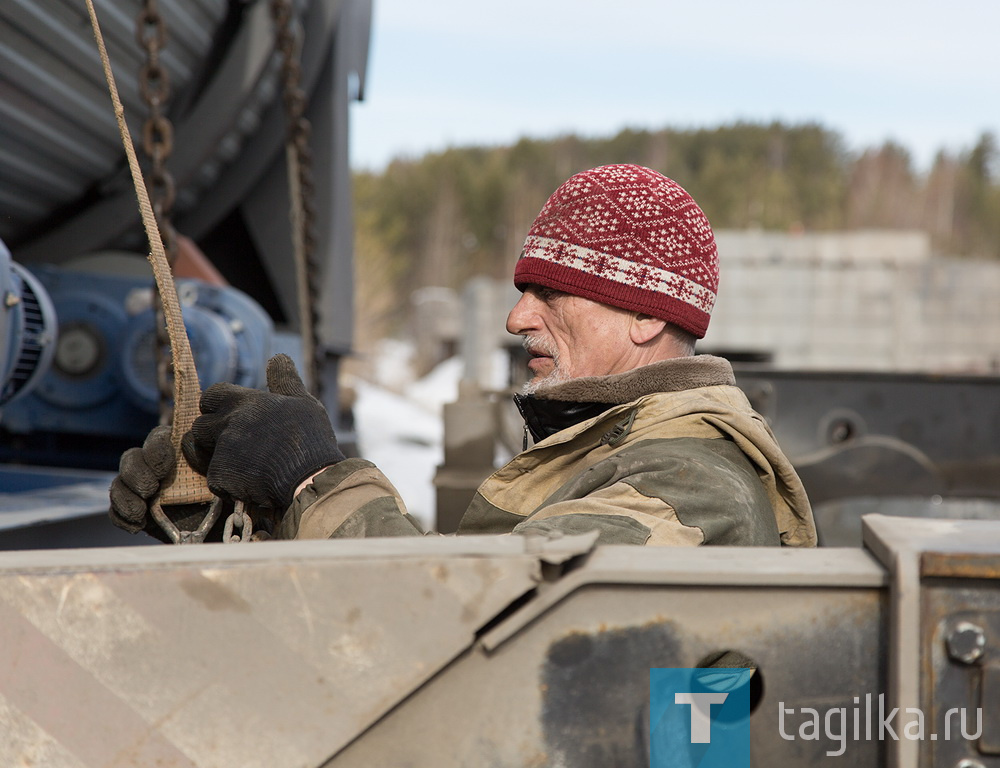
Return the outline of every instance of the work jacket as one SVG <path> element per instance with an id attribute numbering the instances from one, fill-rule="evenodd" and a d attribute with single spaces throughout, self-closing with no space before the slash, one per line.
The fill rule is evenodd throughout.
<path id="1" fill-rule="evenodd" d="M 621 374 L 573 379 L 551 385 L 518 402 L 536 444 L 520 453 L 483 482 L 460 523 L 458 534 L 497 534 L 560 531 L 572 534 L 597 529 L 600 543 L 667 545 L 719 544 L 813 546 L 817 542 L 812 514 L 803 486 L 762 417 L 754 411 L 736 383 L 729 362 L 709 355 L 662 361 Z M 350 458 L 321 472 L 299 493 L 276 532 L 280 538 L 310 538 L 411 535 L 422 532 L 391 484 L 371 462 Z"/>

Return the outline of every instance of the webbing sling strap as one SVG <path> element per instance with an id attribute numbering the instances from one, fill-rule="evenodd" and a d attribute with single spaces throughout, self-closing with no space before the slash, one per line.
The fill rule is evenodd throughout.
<path id="1" fill-rule="evenodd" d="M 160 491 L 151 504 L 151 514 L 175 544 L 202 542 L 218 517 L 222 503 L 208 489 L 206 478 L 191 469 L 181 450 L 181 440 L 199 414 L 200 388 L 190 344 L 183 321 L 179 300 L 154 214 L 125 118 L 124 110 L 113 75 L 106 47 L 92 0 L 86 0 L 88 10 L 137 197 L 140 211 L 150 246 L 148 257 L 162 301 L 170 344 L 174 375 L 174 406 L 171 439 L 177 459 L 175 471 L 162 483 Z M 210 510 L 196 531 L 180 531 L 163 510 L 164 506 L 204 503 L 213 501 Z"/>

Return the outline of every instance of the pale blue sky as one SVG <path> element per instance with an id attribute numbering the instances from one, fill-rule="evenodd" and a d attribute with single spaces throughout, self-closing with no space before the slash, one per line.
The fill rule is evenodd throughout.
<path id="1" fill-rule="evenodd" d="M 687 0 L 376 0 L 366 102 L 352 106 L 352 163 L 359 168 L 378 168 L 397 155 L 414 156 L 455 145 L 511 143 L 521 136 L 541 138 L 568 132 L 607 137 L 624 127 L 649 128 L 714 126 L 739 120 L 800 122 L 815 121 L 842 134 L 850 150 L 875 145 L 891 137 L 911 150 L 919 166 L 927 165 L 937 148 L 968 149 L 985 129 L 1000 135 L 1000 3 L 993 0 L 824 0 Z"/>

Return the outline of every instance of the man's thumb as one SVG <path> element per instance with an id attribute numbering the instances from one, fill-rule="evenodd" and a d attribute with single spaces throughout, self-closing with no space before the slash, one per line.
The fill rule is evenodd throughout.
<path id="1" fill-rule="evenodd" d="M 267 366 L 266 375 L 268 390 L 272 393 L 296 397 L 310 397 L 308 392 L 299 375 L 291 358 L 285 354 L 277 354 L 270 359 Z"/>

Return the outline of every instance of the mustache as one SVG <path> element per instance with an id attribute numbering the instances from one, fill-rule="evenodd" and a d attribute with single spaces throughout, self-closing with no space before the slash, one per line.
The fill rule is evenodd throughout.
<path id="1" fill-rule="evenodd" d="M 531 355 L 542 355 L 557 359 L 557 350 L 553 342 L 543 337 L 523 336 L 521 340 L 522 347 Z"/>

